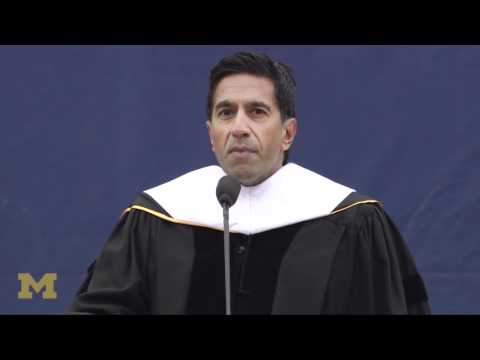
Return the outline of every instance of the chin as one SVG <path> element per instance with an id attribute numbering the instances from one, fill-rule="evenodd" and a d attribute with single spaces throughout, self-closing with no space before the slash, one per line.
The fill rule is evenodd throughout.
<path id="1" fill-rule="evenodd" d="M 253 170 L 251 165 L 246 164 L 242 164 L 240 165 L 232 166 L 228 171 L 224 171 L 228 174 L 238 179 L 241 184 L 247 186 L 254 185 L 254 184 L 258 177 L 258 174 Z"/>
<path id="2" fill-rule="evenodd" d="M 256 185 L 262 181 L 263 179 L 262 174 L 259 174 L 253 171 L 248 171 L 243 170 L 245 171 L 237 171 L 232 173 L 232 175 L 236 177 L 242 185 L 247 186 L 252 186 Z"/>

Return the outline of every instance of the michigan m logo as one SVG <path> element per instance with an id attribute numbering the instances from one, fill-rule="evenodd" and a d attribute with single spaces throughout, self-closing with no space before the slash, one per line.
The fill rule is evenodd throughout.
<path id="1" fill-rule="evenodd" d="M 42 277 L 38 282 L 34 280 L 30 273 L 18 273 L 18 279 L 22 285 L 19 293 L 18 291 L 18 299 L 32 299 L 33 295 L 30 289 L 32 289 L 38 294 L 43 288 L 42 297 L 44 299 L 57 299 L 57 294 L 54 289 L 54 283 L 57 278 L 57 273 L 45 273 Z"/>

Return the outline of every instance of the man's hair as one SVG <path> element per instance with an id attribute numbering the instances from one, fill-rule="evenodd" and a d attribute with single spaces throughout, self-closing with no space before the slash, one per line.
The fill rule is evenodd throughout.
<path id="1" fill-rule="evenodd" d="M 295 98 L 296 82 L 293 75 L 292 69 L 287 65 L 272 59 L 264 54 L 249 52 L 239 52 L 229 56 L 225 57 L 218 62 L 212 69 L 210 73 L 210 81 L 207 102 L 207 120 L 211 120 L 213 109 L 213 97 L 219 82 L 225 77 L 238 74 L 248 74 L 256 76 L 268 78 L 273 82 L 275 98 L 279 109 L 282 122 L 295 116 Z M 288 151 L 285 151 L 283 165 L 288 161 Z"/>

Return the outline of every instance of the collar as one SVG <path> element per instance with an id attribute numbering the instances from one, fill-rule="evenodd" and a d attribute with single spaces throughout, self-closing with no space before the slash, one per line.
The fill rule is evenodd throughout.
<path id="1" fill-rule="evenodd" d="M 250 235 L 301 222 L 329 215 L 343 199 L 355 190 L 335 182 L 321 175 L 293 163 L 288 163 L 260 184 L 253 186 L 242 186 L 237 202 L 230 208 L 230 231 Z M 151 197 L 176 220 L 206 226 L 223 231 L 223 211 L 216 197 L 216 187 L 220 178 L 226 174 L 221 167 L 214 165 L 198 169 L 187 173 L 175 179 L 145 191 Z"/>

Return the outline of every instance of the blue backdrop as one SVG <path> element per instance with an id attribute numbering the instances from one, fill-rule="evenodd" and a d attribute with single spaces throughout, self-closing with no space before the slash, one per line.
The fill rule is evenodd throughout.
<path id="1" fill-rule="evenodd" d="M 297 78 L 299 131 L 290 156 L 291 160 L 381 201 L 402 232 L 425 279 L 434 313 L 480 313 L 480 247 L 477 219 L 479 213 L 480 149 L 480 46 L 0 46 L 0 313 L 63 313 L 83 279 L 87 266 L 99 253 L 119 216 L 139 192 L 194 169 L 214 163 L 205 126 L 205 106 L 209 70 L 221 57 L 240 50 L 262 51 L 292 66 Z M 17 273 L 30 272 L 37 280 L 46 272 L 57 273 L 57 300 L 43 300 L 38 294 L 31 300 L 17 299 L 20 288 Z"/>

